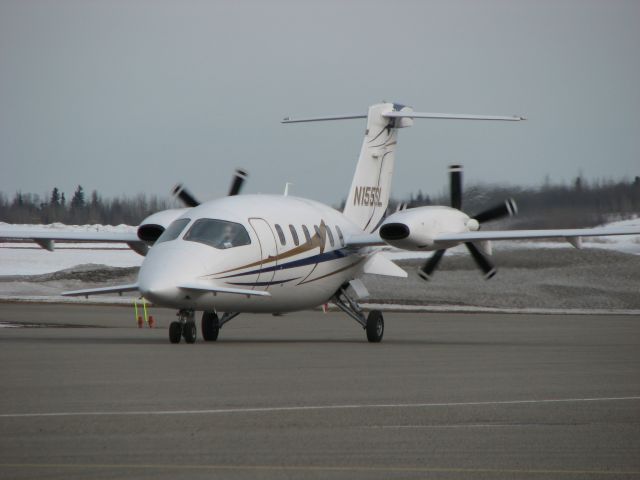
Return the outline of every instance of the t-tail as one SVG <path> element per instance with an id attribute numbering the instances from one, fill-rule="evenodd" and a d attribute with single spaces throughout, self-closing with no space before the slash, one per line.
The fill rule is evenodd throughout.
<path id="1" fill-rule="evenodd" d="M 525 119 L 518 116 L 497 116 L 467 115 L 413 112 L 412 108 L 403 105 L 390 103 L 380 103 L 370 107 L 366 116 L 361 114 L 293 119 L 286 117 L 282 123 L 290 123 L 367 118 L 367 126 L 357 165 L 343 213 L 348 218 L 366 232 L 372 232 L 376 230 L 383 219 L 388 205 L 393 174 L 397 139 L 397 129 L 412 126 L 414 118 L 517 121 Z"/>

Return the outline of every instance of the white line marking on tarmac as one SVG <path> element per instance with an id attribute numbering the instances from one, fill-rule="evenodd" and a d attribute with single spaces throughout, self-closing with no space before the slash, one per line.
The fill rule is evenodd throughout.
<path id="1" fill-rule="evenodd" d="M 156 415 L 162 416 L 173 415 L 202 415 L 248 413 L 291 412 L 301 411 L 355 409 L 374 409 L 450 407 L 508 405 L 567 403 L 588 402 L 635 401 L 640 400 L 640 396 L 627 396 L 623 397 L 604 397 L 545 399 L 495 401 L 461 402 L 426 403 L 392 404 L 359 404 L 325 405 L 266 407 L 258 407 L 185 410 L 167 410 L 115 411 L 60 412 L 6 413 L 0 414 L 0 418 L 43 417 L 99 416 L 133 416 Z"/>
<path id="2" fill-rule="evenodd" d="M 365 426 L 362 428 L 375 429 L 446 429 L 479 428 L 518 428 L 535 427 L 546 426 L 548 425 L 525 424 L 433 424 L 429 425 L 383 425 Z"/>
<path id="3" fill-rule="evenodd" d="M 65 469 L 70 470 L 88 469 L 97 470 L 120 470 L 124 469 L 133 470 L 194 471 L 246 471 L 293 472 L 298 471 L 311 472 L 379 472 L 422 473 L 445 473 L 507 475 L 511 478 L 518 478 L 524 475 L 543 475 L 556 477 L 560 475 L 579 476 L 637 476 L 640 471 L 610 470 L 593 470 L 529 469 L 438 467 L 402 466 L 375 466 L 345 465 L 341 466 L 329 465 L 256 465 L 190 464 L 76 464 L 5 463 L 7 464 L 0 464 L 0 468 L 36 469 L 53 470 Z"/>

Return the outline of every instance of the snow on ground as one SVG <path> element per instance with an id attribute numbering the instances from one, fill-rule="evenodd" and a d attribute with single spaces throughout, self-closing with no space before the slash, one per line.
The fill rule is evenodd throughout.
<path id="1" fill-rule="evenodd" d="M 120 246 L 112 244 L 58 244 L 54 252 L 45 251 L 34 243 L 27 243 L 0 243 L 0 275 L 31 275 L 49 273 L 79 265 L 92 263 L 118 267 L 128 267 L 139 266 L 144 258 L 124 245 Z M 28 230 L 62 230 L 76 232 L 134 232 L 137 227 L 125 225 L 112 226 L 98 225 L 66 225 L 58 223 L 47 225 L 26 225 L 8 224 L 0 222 L 0 229 L 21 231 Z M 626 235 L 624 236 L 594 237 L 583 238 L 583 248 L 598 248 L 640 255 L 640 235 Z M 494 251 L 526 249 L 551 249 L 574 248 L 565 241 L 494 241 L 493 246 Z M 429 258 L 433 252 L 408 252 L 386 247 L 382 249 L 387 257 L 394 260 L 417 259 Z M 633 219 L 611 222 L 602 227 L 640 227 L 640 218 Z M 468 253 L 463 245 L 448 250 L 446 255 L 458 255 Z"/>

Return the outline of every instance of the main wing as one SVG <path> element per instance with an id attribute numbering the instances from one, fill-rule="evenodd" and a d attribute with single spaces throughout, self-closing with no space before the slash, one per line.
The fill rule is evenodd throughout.
<path id="1" fill-rule="evenodd" d="M 104 243 L 124 243 L 141 255 L 145 255 L 147 251 L 147 245 L 139 239 L 136 233 L 132 232 L 77 232 L 46 230 L 17 230 L 4 228 L 0 227 L 0 241 L 9 242 L 29 240 L 34 242 L 46 250 L 53 251 L 55 248 L 55 242 L 62 242 L 75 243 L 79 242 Z"/>
<path id="2" fill-rule="evenodd" d="M 452 234 L 442 234 L 435 236 L 433 240 L 437 249 L 439 244 L 449 244 L 453 242 L 466 242 L 496 240 L 521 240 L 528 239 L 561 238 L 567 239 L 575 247 L 581 237 L 610 236 L 640 234 L 640 227 L 598 227 L 597 228 L 571 229 L 513 230 L 481 231 Z M 388 244 L 380 237 L 378 232 L 370 234 L 354 235 L 347 239 L 347 246 L 352 247 L 382 246 Z"/>
<path id="3" fill-rule="evenodd" d="M 468 232 L 456 234 L 445 234 L 437 235 L 434 239 L 435 243 L 482 241 L 493 240 L 511 240 L 530 239 L 553 238 L 576 239 L 583 237 L 608 236 L 640 234 L 640 227 L 597 227 L 599 228 L 576 229 L 556 229 L 534 230 L 518 230 L 484 231 Z M 570 243 L 575 244 L 571 240 Z"/>

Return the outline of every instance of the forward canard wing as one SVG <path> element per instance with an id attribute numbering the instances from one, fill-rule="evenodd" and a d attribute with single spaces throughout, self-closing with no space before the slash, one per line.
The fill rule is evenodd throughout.
<path id="1" fill-rule="evenodd" d="M 127 284 L 125 285 L 121 285 L 105 287 L 90 289 L 86 289 L 71 291 L 63 292 L 62 295 L 65 296 L 83 296 L 87 297 L 90 295 L 96 295 L 113 293 L 117 293 L 121 295 L 122 293 L 127 292 L 138 291 L 138 284 Z"/>

